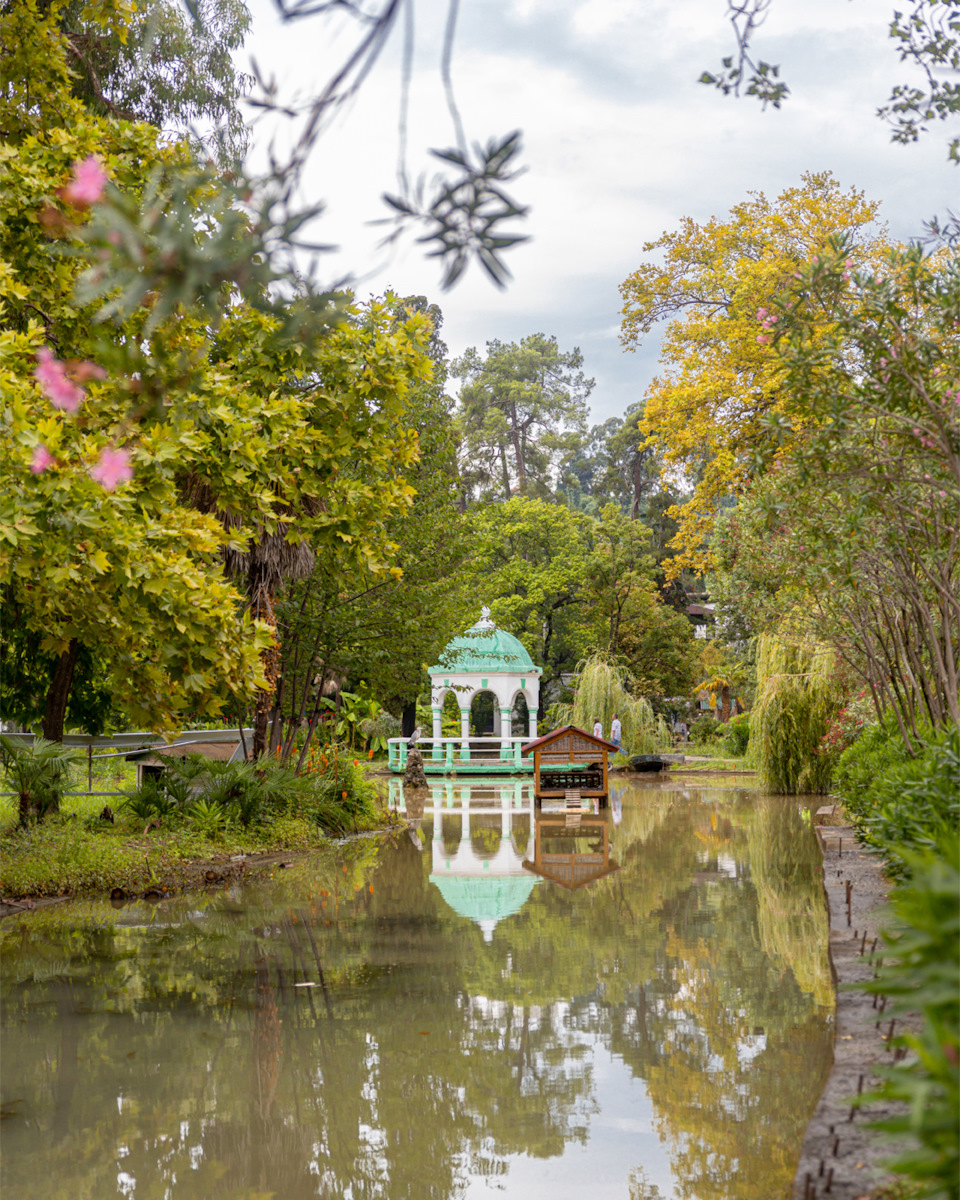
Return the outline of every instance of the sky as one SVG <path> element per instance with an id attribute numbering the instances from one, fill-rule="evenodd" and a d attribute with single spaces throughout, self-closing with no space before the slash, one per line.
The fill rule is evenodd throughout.
<path id="1" fill-rule="evenodd" d="M 892 0 L 774 0 L 754 48 L 760 57 L 779 64 L 792 93 L 780 111 L 763 111 L 754 99 L 726 97 L 696 80 L 734 49 L 723 0 L 461 0 L 453 67 L 454 88 L 469 142 L 522 130 L 524 172 L 511 191 L 531 212 L 516 228 L 531 240 L 507 253 L 513 281 L 501 292 L 475 267 L 452 291 L 441 291 L 439 266 L 412 239 L 386 250 L 376 245 L 385 230 L 369 223 L 386 215 L 381 193 L 397 189 L 401 38 L 398 30 L 358 96 L 320 140 L 305 174 L 304 199 L 327 203 L 314 235 L 340 248 L 321 262 L 324 277 L 352 276 L 358 297 L 391 288 L 402 294 L 425 294 L 444 311 L 442 335 L 453 356 L 493 338 L 510 343 L 535 332 L 556 336 L 563 351 L 580 347 L 586 374 L 597 381 L 589 402 L 594 423 L 619 415 L 642 394 L 657 370 L 659 338 L 654 334 L 633 354 L 620 348 L 620 283 L 645 260 L 644 244 L 675 228 L 684 215 L 700 221 L 724 214 L 755 190 L 773 198 L 807 172 L 829 170 L 843 184 L 882 202 L 881 216 L 896 239 L 920 235 L 925 219 L 960 209 L 960 170 L 947 161 L 948 126 L 938 122 L 919 144 L 891 144 L 889 128 L 874 115 L 894 84 L 912 80 L 887 37 Z M 272 0 L 249 0 L 255 23 L 247 44 L 264 76 L 275 78 L 280 98 L 294 105 L 319 87 L 349 47 L 340 16 L 281 21 Z M 410 177 L 436 172 L 427 150 L 456 142 L 438 69 L 448 0 L 414 0 L 415 47 L 406 159 Z M 293 123 L 270 118 L 254 127 L 252 165 L 289 143 Z"/>

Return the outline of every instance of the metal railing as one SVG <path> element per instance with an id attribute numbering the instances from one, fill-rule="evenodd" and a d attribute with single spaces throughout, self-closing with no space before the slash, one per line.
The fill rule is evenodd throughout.
<path id="1" fill-rule="evenodd" d="M 67 791 L 62 794 L 64 798 L 72 796 L 118 796 L 127 794 L 121 791 L 93 791 L 93 763 L 113 758 L 130 758 L 138 752 L 147 753 L 152 749 L 170 749 L 198 744 L 251 741 L 254 730 L 244 726 L 242 739 L 241 730 L 237 728 L 198 729 L 182 731 L 172 742 L 162 735 L 142 731 L 104 735 L 66 734 L 61 742 L 65 747 L 86 748 L 87 770 L 87 790 Z M 37 736 L 32 733 L 5 732 L 2 736 L 31 745 Z M 0 791 L 0 797 L 16 797 L 18 792 Z M 95 748 L 106 752 L 94 753 Z"/>
<path id="2" fill-rule="evenodd" d="M 425 762 L 443 762 L 450 768 L 456 763 L 499 762 L 511 762 L 519 769 L 522 765 L 521 751 L 524 744 L 529 740 L 525 737 L 512 737 L 506 741 L 499 737 L 473 737 L 466 739 L 459 737 L 442 737 L 438 739 L 420 737 L 416 744 Z M 406 764 L 408 752 L 408 738 L 388 739 L 388 766 L 394 770 L 402 770 Z"/>

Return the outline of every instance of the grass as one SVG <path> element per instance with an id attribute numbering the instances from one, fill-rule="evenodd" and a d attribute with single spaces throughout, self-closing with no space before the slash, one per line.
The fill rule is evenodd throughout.
<path id="1" fill-rule="evenodd" d="M 141 891 L 152 886 L 202 884 L 197 864 L 236 855 L 317 849 L 330 843 L 316 819 L 298 811 L 280 813 L 261 824 L 244 827 L 233 821 L 219 830 L 204 832 L 188 823 L 161 820 L 159 828 L 146 828 L 149 823 L 119 809 L 117 796 L 64 795 L 60 813 L 50 815 L 41 823 L 19 829 L 16 797 L 0 797 L 0 894 L 9 897 L 55 895 L 113 890 Z M 105 791 L 132 790 L 135 780 L 135 765 L 120 758 L 95 763 L 94 788 Z M 381 812 L 356 824 L 357 832 L 382 827 L 384 818 Z M 87 786 L 87 765 L 84 761 L 70 786 Z M 110 806 L 116 817 L 114 824 L 99 819 L 105 804 Z"/>
<path id="2" fill-rule="evenodd" d="M 707 773 L 722 771 L 742 771 L 753 769 L 746 756 L 731 756 L 725 746 L 718 742 L 710 742 L 699 745 L 688 743 L 676 745 L 675 752 L 682 753 L 688 758 L 692 757 L 709 759 L 709 763 L 685 763 L 674 768 L 684 773 L 692 772 Z"/>

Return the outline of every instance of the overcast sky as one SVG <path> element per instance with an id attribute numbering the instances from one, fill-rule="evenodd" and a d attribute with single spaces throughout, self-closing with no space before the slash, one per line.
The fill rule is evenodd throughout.
<path id="1" fill-rule="evenodd" d="M 522 226 L 532 241 L 508 253 L 514 280 L 503 293 L 473 268 L 453 291 L 441 293 L 438 266 L 412 243 L 388 252 L 375 250 L 380 232 L 366 223 L 385 214 L 379 195 L 396 187 L 400 39 L 397 35 L 359 97 L 320 144 L 307 174 L 309 198 L 328 202 L 317 232 L 343 249 L 324 266 L 329 275 L 352 272 L 358 292 L 424 293 L 444 309 L 443 337 L 454 355 L 494 337 L 509 342 L 535 332 L 556 335 L 563 350 L 580 346 L 586 372 L 597 380 L 590 404 L 595 422 L 623 414 L 656 372 L 656 338 L 632 355 L 619 348 L 619 283 L 643 261 L 643 244 L 676 227 L 680 218 L 721 216 L 755 189 L 772 198 L 808 171 L 830 170 L 845 187 L 855 186 L 882 203 L 881 213 L 896 238 L 918 235 L 926 218 L 960 207 L 960 171 L 946 159 L 947 126 L 940 124 L 917 146 L 891 145 L 889 130 L 874 114 L 894 83 L 909 80 L 886 35 L 893 0 L 776 0 L 755 48 L 761 57 L 780 64 L 792 94 L 780 111 L 762 111 L 755 100 L 727 98 L 695 81 L 733 48 L 723 0 L 462 0 L 453 72 L 468 140 L 523 130 L 525 174 L 512 190 L 532 211 Z M 317 87 L 348 44 L 323 17 L 282 24 L 271 0 L 250 0 L 256 23 L 246 46 L 289 101 Z M 407 159 L 411 175 L 432 170 L 425 151 L 454 144 L 438 67 L 447 0 L 416 0 L 416 53 Z M 255 163 L 273 135 L 281 145 L 289 130 L 254 129 Z"/>

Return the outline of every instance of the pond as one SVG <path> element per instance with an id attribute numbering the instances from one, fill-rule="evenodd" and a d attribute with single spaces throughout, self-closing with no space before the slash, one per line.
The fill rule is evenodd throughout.
<path id="1" fill-rule="evenodd" d="M 833 1007 L 819 858 L 808 805 L 739 787 L 640 781 L 617 783 L 610 809 L 595 814 L 533 813 L 529 781 L 436 785 L 425 806 L 407 811 L 410 829 L 300 859 L 258 885 L 149 904 L 74 901 L 2 923 L 3 1196 L 36 1200 L 127 1197 L 196 1200 L 475 1198 L 495 1192 L 525 1198 L 622 1197 L 626 1200 L 775 1200 L 788 1195 L 803 1133 L 832 1063 Z"/>

